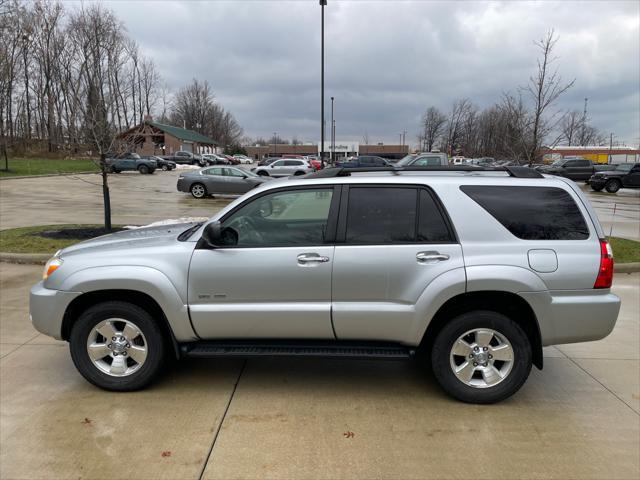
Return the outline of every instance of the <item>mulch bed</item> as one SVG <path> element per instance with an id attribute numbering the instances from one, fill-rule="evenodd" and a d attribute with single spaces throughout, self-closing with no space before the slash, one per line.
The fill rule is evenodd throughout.
<path id="1" fill-rule="evenodd" d="M 86 240 L 110 233 L 112 233 L 124 230 L 123 228 L 115 227 L 108 231 L 103 227 L 93 227 L 89 228 L 64 228 L 52 230 L 47 230 L 33 233 L 30 235 L 54 239 L 71 239 Z"/>

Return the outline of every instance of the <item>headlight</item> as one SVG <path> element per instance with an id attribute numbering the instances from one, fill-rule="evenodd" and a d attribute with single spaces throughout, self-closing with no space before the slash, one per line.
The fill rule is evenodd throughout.
<path id="1" fill-rule="evenodd" d="M 50 276 L 62 265 L 63 261 L 62 259 L 55 256 L 49 259 L 45 265 L 43 273 L 43 280 L 46 280 Z"/>

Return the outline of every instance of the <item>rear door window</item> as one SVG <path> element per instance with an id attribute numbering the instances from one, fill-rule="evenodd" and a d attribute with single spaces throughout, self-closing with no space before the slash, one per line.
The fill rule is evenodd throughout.
<path id="1" fill-rule="evenodd" d="M 455 241 L 442 212 L 431 194 L 424 189 L 411 187 L 350 187 L 349 192 L 345 234 L 345 242 L 351 244 L 395 244 L 418 243 L 451 243 Z"/>
<path id="2" fill-rule="evenodd" d="M 515 236 L 524 240 L 582 240 L 589 238 L 589 230 L 583 216 L 574 200 L 565 190 L 554 187 L 504 186 L 467 185 L 459 187 L 462 191 L 482 207 Z"/>

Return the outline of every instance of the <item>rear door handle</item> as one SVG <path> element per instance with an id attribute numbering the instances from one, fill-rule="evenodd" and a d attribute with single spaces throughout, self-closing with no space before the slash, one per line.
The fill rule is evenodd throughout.
<path id="1" fill-rule="evenodd" d="M 330 261 L 329 257 L 325 256 L 321 256 L 316 253 L 304 253 L 297 256 L 298 263 L 304 265 L 311 263 L 325 263 Z"/>
<path id="2" fill-rule="evenodd" d="M 419 252 L 416 256 L 417 261 L 420 263 L 426 263 L 430 264 L 439 262 L 449 260 L 450 255 L 446 254 L 442 254 L 436 251 L 427 251 L 425 252 Z"/>

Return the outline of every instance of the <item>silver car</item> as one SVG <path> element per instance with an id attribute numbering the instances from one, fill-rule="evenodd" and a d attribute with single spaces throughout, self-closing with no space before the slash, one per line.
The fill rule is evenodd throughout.
<path id="1" fill-rule="evenodd" d="M 240 194 L 245 193 L 270 179 L 259 176 L 252 172 L 238 168 L 223 166 L 209 167 L 198 170 L 180 174 L 177 183 L 177 190 L 191 193 L 194 198 L 202 198 L 216 194 Z"/>
<path id="2" fill-rule="evenodd" d="M 253 172 L 261 176 L 282 177 L 294 175 L 299 176 L 316 171 L 307 160 L 297 159 L 279 159 L 268 165 L 259 167 L 252 169 Z"/>
<path id="3" fill-rule="evenodd" d="M 106 390 L 127 391 L 145 387 L 163 372 L 165 357 L 314 356 L 369 359 L 410 359 L 420 350 L 428 359 L 437 381 L 448 394 L 464 402 L 493 403 L 513 395 L 525 382 L 533 365 L 543 368 L 542 346 L 602 339 L 614 329 L 621 300 L 610 291 L 614 266 L 611 249 L 594 211 L 578 186 L 567 179 L 541 175 L 530 169 L 515 167 L 500 171 L 417 171 L 413 168 L 371 173 L 328 169 L 311 176 L 270 181 L 248 192 L 204 223 L 124 231 L 88 241 L 60 250 L 45 266 L 44 279 L 30 290 L 30 315 L 37 331 L 69 342 L 71 356 L 79 372 L 90 382 Z"/>

